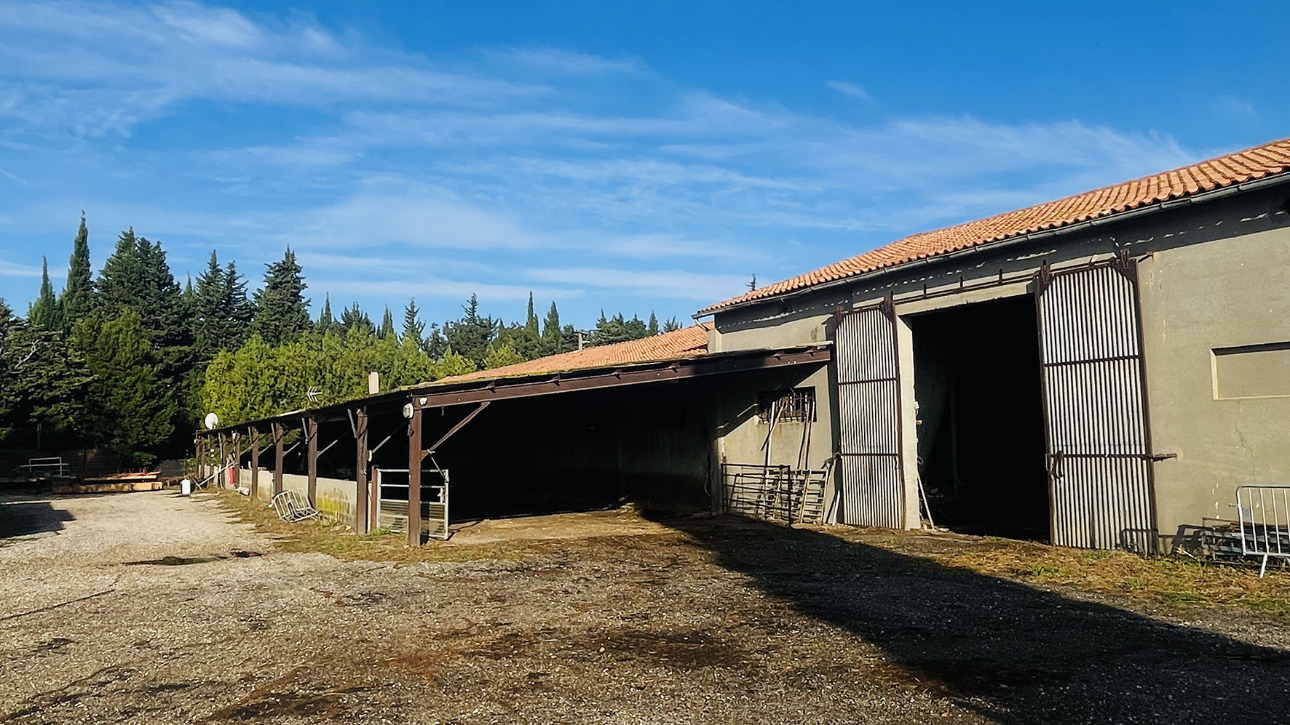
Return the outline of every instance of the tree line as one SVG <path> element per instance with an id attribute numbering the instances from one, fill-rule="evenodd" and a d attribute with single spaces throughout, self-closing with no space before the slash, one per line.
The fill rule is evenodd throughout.
<path id="1" fill-rule="evenodd" d="M 147 465 L 159 456 L 186 451 L 199 420 L 209 411 L 230 424 L 367 395 L 368 372 L 378 372 L 383 391 L 576 349 L 582 344 L 601 346 L 680 328 L 676 320 L 602 315 L 593 329 L 583 332 L 561 321 L 555 302 L 540 321 L 530 294 L 524 321 L 511 323 L 480 313 L 478 298 L 472 294 L 459 319 L 426 326 L 414 299 L 408 302 L 399 325 L 387 306 L 378 325 L 356 302 L 335 316 L 328 295 L 316 320 L 310 315 L 303 270 L 291 248 L 266 268 L 261 286 L 252 293 L 234 261 L 223 265 L 213 250 L 205 271 L 181 286 L 171 271 L 162 245 L 126 229 L 96 277 L 92 271 L 86 220 L 82 214 L 62 292 L 55 292 L 44 263 L 40 291 L 23 318 L 0 299 L 0 446 L 50 449 L 74 446 L 106 448 L 133 465 Z"/>

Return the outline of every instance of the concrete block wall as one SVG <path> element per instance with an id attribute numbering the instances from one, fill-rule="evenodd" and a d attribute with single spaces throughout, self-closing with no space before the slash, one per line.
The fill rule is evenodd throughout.
<path id="1" fill-rule="evenodd" d="M 355 514 L 355 504 L 357 496 L 357 482 L 350 480 L 319 477 L 316 480 L 316 499 L 313 503 L 322 514 L 332 520 L 352 525 Z M 272 499 L 272 470 L 260 468 L 257 497 L 266 502 Z M 305 475 L 283 474 L 283 490 L 298 490 L 303 494 L 307 493 L 308 479 Z M 249 488 L 251 483 L 251 472 L 247 467 L 238 470 L 238 485 Z"/>

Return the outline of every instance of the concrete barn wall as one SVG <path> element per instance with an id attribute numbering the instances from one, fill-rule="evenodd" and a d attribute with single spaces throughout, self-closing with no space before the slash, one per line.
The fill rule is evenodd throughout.
<path id="1" fill-rule="evenodd" d="M 1242 484 L 1290 484 L 1290 375 L 1248 382 L 1259 385 L 1242 386 L 1231 380 L 1221 381 L 1236 388 L 1250 387 L 1254 397 L 1222 399 L 1217 383 L 1214 349 L 1290 342 L 1290 229 L 1281 228 L 1217 242 L 1162 251 L 1140 265 L 1143 326 L 1153 447 L 1159 453 L 1176 453 L 1179 458 L 1156 465 L 1157 517 L 1162 535 L 1186 534 L 1182 527 L 1200 524 L 1203 516 L 1232 519 L 1235 488 Z"/>
<path id="2" fill-rule="evenodd" d="M 316 499 L 313 503 L 318 510 L 331 519 L 349 524 L 354 520 L 357 483 L 352 480 L 318 477 L 316 481 Z M 272 499 L 272 470 L 261 469 L 259 474 L 258 497 L 266 502 Z M 308 476 L 292 474 L 283 474 L 283 490 L 298 490 L 302 493 L 307 492 Z M 238 470 L 239 486 L 251 487 L 251 471 L 245 467 Z"/>
<path id="3" fill-rule="evenodd" d="M 1180 459 L 1156 464 L 1158 525 L 1165 535 L 1174 533 L 1181 524 L 1200 524 L 1204 517 L 1233 515 L 1234 487 L 1243 481 L 1290 483 L 1290 421 L 1286 398 L 1215 400 L 1212 349 L 1218 347 L 1290 341 L 1290 250 L 1290 186 L 1282 185 L 1062 234 L 990 248 L 959 257 L 912 264 L 876 278 L 812 291 L 714 315 L 711 348 L 725 351 L 798 345 L 834 339 L 834 311 L 856 309 L 894 295 L 899 316 L 1033 292 L 1032 278 L 1044 261 L 1059 269 L 1112 258 L 1122 248 L 1141 261 L 1144 342 L 1155 452 L 1177 452 Z M 902 387 L 912 392 L 913 360 L 901 360 Z M 904 441 L 917 445 L 916 425 L 906 419 Z M 832 386 L 831 409 L 836 409 L 836 386 Z"/>
<path id="4" fill-rule="evenodd" d="M 721 464 L 784 464 L 797 466 L 807 439 L 806 468 L 821 470 L 832 455 L 835 435 L 831 393 L 831 365 L 817 364 L 790 367 L 719 377 L 708 388 L 712 407 L 711 418 L 713 466 L 708 479 L 721 482 Z M 813 423 L 782 421 L 777 423 L 769 444 L 769 456 L 766 447 L 770 426 L 757 417 L 758 393 L 794 388 L 814 388 L 818 413 Z M 721 510 L 723 493 L 721 486 L 710 486 L 713 510 Z M 833 500 L 833 481 L 826 489 L 826 501 Z"/>

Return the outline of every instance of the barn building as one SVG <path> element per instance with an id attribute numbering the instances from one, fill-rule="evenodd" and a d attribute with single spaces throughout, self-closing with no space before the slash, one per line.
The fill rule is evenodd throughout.
<path id="1" fill-rule="evenodd" d="M 920 526 L 920 482 L 936 523 L 982 533 L 1027 536 L 1067 546 L 1153 550 L 1214 519 L 1233 519 L 1234 491 L 1240 484 L 1290 484 L 1290 140 L 1283 140 L 1163 173 L 905 239 L 703 309 L 715 324 L 709 347 L 714 353 L 831 341 L 835 364 L 801 382 L 817 400 L 829 399 L 830 425 L 817 426 L 814 452 L 837 455 L 834 519 L 839 523 L 902 528 Z M 717 433 L 717 446 L 731 460 L 756 454 L 743 429 Z"/>
<path id="2" fill-rule="evenodd" d="M 412 542 L 463 517 L 607 506 L 632 498 L 668 508 L 702 507 L 796 521 L 917 529 L 928 517 L 955 530 L 1032 538 L 1067 546 L 1155 551 L 1214 519 L 1231 518 L 1235 489 L 1242 484 L 1290 483 L 1290 138 L 1133 181 L 905 239 L 703 309 L 693 327 L 646 340 L 568 353 L 324 408 L 291 413 L 199 435 L 199 455 L 222 443 L 237 452 L 243 482 L 267 495 L 295 485 L 361 531 L 419 510 L 427 523 L 407 527 Z M 288 428 L 301 430 L 296 464 L 286 463 Z M 347 453 L 321 454 L 343 439 Z M 271 472 L 255 463 L 272 450 Z"/>

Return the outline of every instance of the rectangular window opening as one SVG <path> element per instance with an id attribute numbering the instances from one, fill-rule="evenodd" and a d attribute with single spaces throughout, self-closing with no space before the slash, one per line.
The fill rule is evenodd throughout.
<path id="1" fill-rule="evenodd" d="M 778 423 L 816 421 L 815 390 L 812 386 L 786 390 L 766 391 L 758 394 L 757 413 L 759 422 L 769 423 L 773 420 Z"/>
<path id="2" fill-rule="evenodd" d="M 1214 394 L 1216 399 L 1238 399 L 1280 397 L 1290 397 L 1290 342 L 1275 342 L 1234 347 L 1212 349 Z"/>

